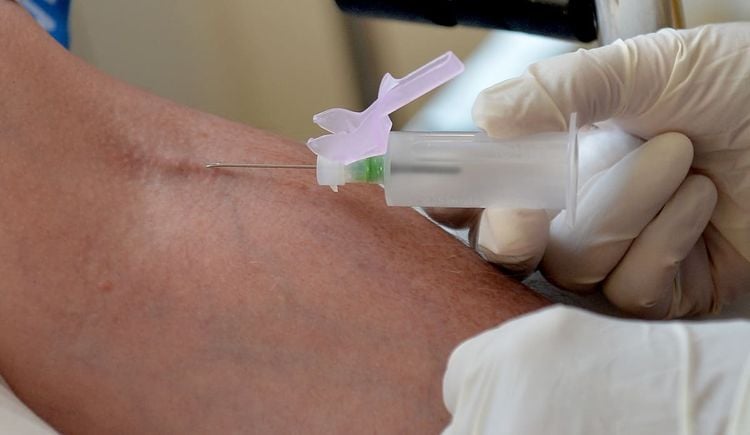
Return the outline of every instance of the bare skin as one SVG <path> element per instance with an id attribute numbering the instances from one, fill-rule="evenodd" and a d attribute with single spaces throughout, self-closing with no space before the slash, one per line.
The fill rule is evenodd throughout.
<path id="1" fill-rule="evenodd" d="M 471 251 L 410 210 L 387 208 L 377 187 L 347 187 L 338 195 L 315 185 L 313 173 L 209 171 L 202 164 L 219 159 L 254 162 L 309 163 L 313 160 L 305 146 L 172 104 L 108 78 L 58 47 L 14 4 L 0 0 L 0 257 L 0 371 L 24 402 L 59 431 L 69 433 L 437 433 L 449 420 L 441 401 L 441 379 L 448 354 L 461 340 L 511 317 L 540 307 L 546 303 L 513 281 L 498 274 Z"/>

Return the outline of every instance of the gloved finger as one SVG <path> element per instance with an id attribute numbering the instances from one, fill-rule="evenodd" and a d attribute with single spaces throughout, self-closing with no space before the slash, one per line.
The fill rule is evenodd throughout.
<path id="1" fill-rule="evenodd" d="M 716 290 L 714 303 L 717 311 L 723 305 L 734 300 L 740 295 L 747 292 L 748 284 L 750 280 L 750 264 L 745 258 L 711 222 L 704 231 L 703 236 L 707 250 L 710 254 L 711 272 Z"/>
<path id="2" fill-rule="evenodd" d="M 482 210 L 477 208 L 450 208 L 434 207 L 432 208 L 423 208 L 424 212 L 433 220 L 439 224 L 446 226 L 450 228 L 459 229 L 466 228 L 476 223 Z"/>
<path id="3" fill-rule="evenodd" d="M 628 134 L 607 122 L 600 125 L 589 126 L 582 129 L 579 134 L 579 141 L 578 178 L 579 186 L 585 185 L 590 179 L 603 171 L 608 169 L 628 154 L 643 144 L 643 140 Z"/>
<path id="4" fill-rule="evenodd" d="M 644 229 L 631 245 L 626 255 L 605 282 L 604 293 L 611 302 L 622 310 L 640 317 L 657 319 L 707 313 L 712 309 L 714 289 L 708 255 L 701 236 L 709 221 L 717 201 L 717 192 L 713 183 L 706 176 L 692 175 L 687 177 L 671 199 L 666 203 L 661 211 Z"/>
<path id="5" fill-rule="evenodd" d="M 689 30 L 679 34 L 673 30 L 664 30 L 659 33 L 641 36 L 590 50 L 582 50 L 548 59 L 530 66 L 522 76 L 501 83 L 487 89 L 478 96 L 473 109 L 473 115 L 476 125 L 494 137 L 510 137 L 544 131 L 565 131 L 571 113 L 577 112 L 579 125 L 583 125 L 616 117 L 635 117 L 647 111 L 663 93 L 670 80 L 670 64 L 675 63 Z"/>
<path id="6" fill-rule="evenodd" d="M 595 176 L 580 188 L 576 222 L 574 227 L 569 227 L 565 221 L 565 211 L 551 222 L 549 244 L 542 262 L 542 270 L 548 280 L 565 289 L 582 292 L 591 291 L 608 276 L 625 254 L 631 243 L 657 214 L 686 177 L 692 161 L 693 151 L 689 138 L 677 133 L 668 133 L 653 138 L 626 156 L 609 169 Z"/>
<path id="7" fill-rule="evenodd" d="M 710 266 L 711 262 L 703 236 L 700 236 L 686 258 L 680 262 L 678 271 L 674 281 L 674 289 L 670 310 L 664 318 L 671 319 L 718 312 L 720 306 L 716 297 L 716 290 Z"/>
<path id="8" fill-rule="evenodd" d="M 497 264 L 508 274 L 522 280 L 536 269 L 544 253 L 547 244 L 549 228 L 549 216 L 545 210 L 531 209 L 506 209 L 490 208 L 483 211 L 476 228 L 469 234 L 472 245 L 487 261 Z"/>

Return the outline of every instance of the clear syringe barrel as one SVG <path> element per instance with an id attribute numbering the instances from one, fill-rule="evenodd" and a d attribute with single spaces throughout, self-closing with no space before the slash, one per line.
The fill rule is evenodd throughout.
<path id="1" fill-rule="evenodd" d="M 483 133 L 403 132 L 390 132 L 387 154 L 383 156 L 373 157 L 344 166 L 318 159 L 318 183 L 332 186 L 355 182 L 379 183 L 385 187 L 386 204 L 393 206 L 447 207 L 566 209 L 571 223 L 575 213 L 577 188 L 577 131 L 573 126 L 569 132 L 544 133 L 508 139 L 494 139 Z"/>

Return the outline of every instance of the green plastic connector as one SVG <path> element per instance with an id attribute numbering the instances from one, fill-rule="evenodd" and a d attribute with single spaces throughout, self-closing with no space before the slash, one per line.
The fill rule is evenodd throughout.
<path id="1" fill-rule="evenodd" d="M 346 181 L 357 183 L 382 184 L 384 181 L 384 169 L 385 161 L 384 156 L 374 156 L 352 163 L 346 167 L 347 174 L 349 179 Z"/>

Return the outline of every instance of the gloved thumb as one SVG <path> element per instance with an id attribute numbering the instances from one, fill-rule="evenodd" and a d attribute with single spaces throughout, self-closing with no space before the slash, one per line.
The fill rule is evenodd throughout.
<path id="1" fill-rule="evenodd" d="M 541 260 L 548 242 L 549 230 L 549 217 L 546 210 L 489 208 L 483 211 L 478 223 L 473 229 L 470 238 L 474 247 L 486 260 L 499 266 L 509 275 L 522 280 L 536 269 Z"/>
<path id="2" fill-rule="evenodd" d="M 579 125 L 584 125 L 619 116 L 635 116 L 644 112 L 656 102 L 669 81 L 670 65 L 674 63 L 681 39 L 675 30 L 665 30 L 655 34 L 641 36 L 625 41 L 619 41 L 607 46 L 590 50 L 582 50 L 542 61 L 529 67 L 522 76 L 498 84 L 480 93 L 474 105 L 473 114 L 476 125 L 494 137 L 512 137 L 538 132 L 566 130 L 570 114 L 577 111 Z"/>

